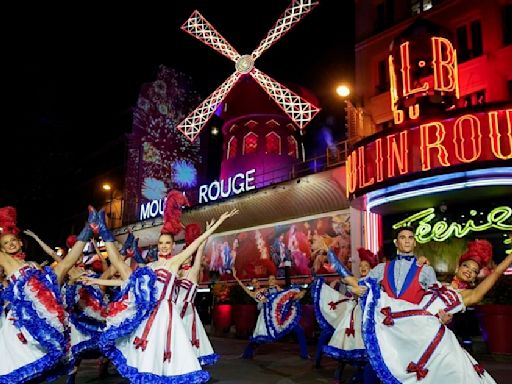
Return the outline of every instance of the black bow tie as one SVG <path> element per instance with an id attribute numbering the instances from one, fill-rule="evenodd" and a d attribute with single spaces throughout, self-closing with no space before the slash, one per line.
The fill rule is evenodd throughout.
<path id="1" fill-rule="evenodd" d="M 399 255 L 397 255 L 396 258 L 396 260 L 404 260 L 411 261 L 416 258 L 415 257 L 415 256 Z"/>

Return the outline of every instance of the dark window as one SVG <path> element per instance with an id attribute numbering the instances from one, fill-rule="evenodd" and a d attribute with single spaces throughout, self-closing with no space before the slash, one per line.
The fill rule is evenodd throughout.
<path id="1" fill-rule="evenodd" d="M 482 40 L 482 34 L 481 25 L 480 21 L 472 21 L 471 26 L 472 50 L 471 48 L 472 57 L 477 57 L 481 55 L 482 55 L 483 51 Z"/>
<path id="2" fill-rule="evenodd" d="M 512 5 L 508 5 L 504 7 L 503 16 L 503 23 L 502 21 L 503 29 L 503 41 L 504 45 L 507 45 L 512 44 L 512 22 L 511 24 L 512 16 Z"/>
<path id="3" fill-rule="evenodd" d="M 383 60 L 378 62 L 378 83 L 376 88 L 377 94 L 379 94 L 385 92 L 389 90 L 389 84 L 388 77 L 389 75 L 387 65 L 387 60 Z"/>
<path id="4" fill-rule="evenodd" d="M 394 20 L 394 0 L 386 0 L 386 22 L 388 26 L 393 24 Z"/>
<path id="5" fill-rule="evenodd" d="M 433 4 L 433 0 L 411 0 L 410 3 L 411 16 L 417 15 L 432 8 Z"/>
<path id="6" fill-rule="evenodd" d="M 468 60 L 469 56 L 468 47 L 468 43 L 466 25 L 456 28 L 457 44 L 458 58 L 459 62 L 462 62 Z"/>
<path id="7" fill-rule="evenodd" d="M 481 90 L 481 91 L 476 92 L 476 104 L 479 105 L 485 104 L 485 90 Z"/>
<path id="8" fill-rule="evenodd" d="M 378 3 L 376 9 L 376 17 L 377 15 L 376 22 L 376 26 L 377 30 L 381 30 L 384 29 L 385 25 L 385 4 L 383 3 Z"/>
<path id="9" fill-rule="evenodd" d="M 479 20 L 475 20 L 469 24 L 462 25 L 456 29 L 457 45 L 458 56 L 459 62 L 463 62 L 475 57 L 481 56 L 483 53 L 483 44 L 481 24 Z"/>
<path id="10" fill-rule="evenodd" d="M 512 99 L 512 80 L 508 80 L 508 89 L 509 99 Z"/>

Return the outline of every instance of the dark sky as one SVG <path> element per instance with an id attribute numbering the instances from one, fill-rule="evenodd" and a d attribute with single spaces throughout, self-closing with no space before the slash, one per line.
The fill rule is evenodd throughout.
<path id="1" fill-rule="evenodd" d="M 98 205 L 106 199 L 100 188 L 102 180 L 110 180 L 122 186 L 125 157 L 125 135 L 131 132 L 132 112 L 142 83 L 155 81 L 158 65 L 163 64 L 189 74 L 201 96 L 206 97 L 235 70 L 231 61 L 179 29 L 195 8 L 242 54 L 251 53 L 290 2 L 286 0 L 231 1 L 221 0 L 170 0 L 166 2 L 136 2 L 133 6 L 121 2 L 116 10 L 88 2 L 50 9 L 48 4 L 34 7 L 24 4 L 7 16 L 14 26 L 4 35 L 2 83 L 2 127 L 0 143 L 2 150 L 3 167 L 0 188 L 0 206 L 13 205 L 18 209 L 18 227 L 31 229 L 53 245 L 63 244 L 65 238 L 85 217 L 87 203 Z M 309 88 L 318 96 L 323 111 L 310 126 L 312 138 L 330 116 L 335 117 L 334 135 L 341 136 L 343 103 L 333 93 L 335 83 L 352 80 L 354 47 L 353 28 L 353 1 L 321 0 L 319 5 L 286 35 L 257 60 L 256 67 L 280 82 L 293 82 Z"/>

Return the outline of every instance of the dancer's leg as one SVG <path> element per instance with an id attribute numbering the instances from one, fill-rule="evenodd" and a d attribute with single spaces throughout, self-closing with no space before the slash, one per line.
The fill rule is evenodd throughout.
<path id="1" fill-rule="evenodd" d="M 315 356 L 315 368 L 320 368 L 321 358 L 323 354 L 323 346 L 327 344 L 329 339 L 332 337 L 332 332 L 324 330 L 322 330 L 319 337 Z"/>
<path id="2" fill-rule="evenodd" d="M 309 359 L 309 357 L 306 339 L 305 337 L 305 333 L 301 325 L 297 324 L 294 329 L 294 331 L 297 336 L 298 342 L 299 342 L 300 352 L 300 357 L 303 359 Z"/>

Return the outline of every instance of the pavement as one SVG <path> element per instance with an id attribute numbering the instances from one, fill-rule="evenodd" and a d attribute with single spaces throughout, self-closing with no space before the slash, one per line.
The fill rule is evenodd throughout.
<path id="1" fill-rule="evenodd" d="M 215 350 L 221 355 L 219 362 L 212 367 L 208 368 L 212 378 L 209 383 L 235 384 L 253 384 L 257 383 L 274 384 L 304 384 L 327 383 L 331 384 L 339 383 L 333 379 L 339 363 L 324 356 L 321 368 L 315 370 L 312 360 L 303 360 L 298 357 L 299 350 L 297 344 L 291 341 L 287 341 L 259 346 L 253 360 L 247 360 L 241 359 L 241 355 L 248 341 L 229 337 L 212 337 L 211 340 Z M 489 371 L 498 384 L 512 383 L 512 356 L 504 355 L 491 355 L 486 352 L 483 342 L 476 340 L 474 357 Z M 125 384 L 129 382 L 117 374 L 113 365 L 109 369 L 109 377 L 99 380 L 96 360 L 84 360 L 76 379 L 76 384 Z M 348 366 L 344 369 L 341 379 L 340 384 L 348 384 L 355 371 L 354 367 Z M 316 346 L 312 342 L 309 346 L 310 353 L 313 357 Z M 62 384 L 66 383 L 66 378 L 60 378 L 57 383 Z"/>

